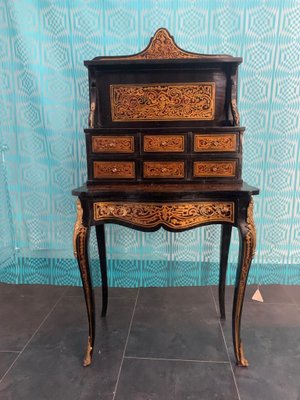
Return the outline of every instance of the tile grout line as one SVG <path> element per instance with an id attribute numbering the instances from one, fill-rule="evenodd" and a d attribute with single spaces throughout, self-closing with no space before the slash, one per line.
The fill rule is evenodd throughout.
<path id="1" fill-rule="evenodd" d="M 21 349 L 20 351 L 14 350 L 0 350 L 0 353 L 17 353 L 15 354 L 20 353 Z"/>
<path id="2" fill-rule="evenodd" d="M 114 400 L 116 395 L 118 385 L 120 377 L 123 364 L 128 343 L 132 325 L 135 312 L 139 294 L 140 290 L 140 287 L 137 292 L 137 293 L 133 310 L 130 322 L 127 336 L 122 357 L 118 374 L 112 400 Z"/>
<path id="3" fill-rule="evenodd" d="M 229 354 L 229 352 L 225 337 L 222 325 L 220 321 L 220 319 L 218 316 L 219 327 L 220 325 L 221 332 L 225 346 L 228 359 L 235 387 L 237 392 L 238 398 L 238 400 L 242 400 L 241 399 L 237 383 L 235 375 L 233 369 Z M 211 286 L 210 289 L 213 300 L 217 314 L 219 315 L 218 310 L 218 309 L 214 295 Z"/>
<path id="4" fill-rule="evenodd" d="M 292 303 L 293 306 L 294 304 L 299 311 L 300 311 L 300 305 L 298 305 L 296 301 L 295 301 L 293 297 L 290 296 L 287 292 L 286 288 L 284 286 L 286 285 L 282 285 L 283 287 L 283 289 L 287 296 L 291 299 Z"/>
<path id="5" fill-rule="evenodd" d="M 55 303 L 47 314 L 44 318 L 40 324 L 26 343 L 15 359 L 7 370 L 1 378 L 0 381 L 0 385 L 4 379 L 13 367 L 17 361 L 23 353 L 32 340 L 36 334 L 53 311 L 56 307 L 63 297 L 65 293 L 65 291 L 64 291 L 59 298 Z"/>
<path id="6" fill-rule="evenodd" d="M 145 357 L 125 356 L 123 357 L 126 359 L 135 359 L 140 360 L 159 361 L 165 361 L 184 362 L 204 363 L 207 363 L 226 364 L 229 364 L 229 361 L 221 361 L 203 360 L 189 359 L 163 358 Z"/>

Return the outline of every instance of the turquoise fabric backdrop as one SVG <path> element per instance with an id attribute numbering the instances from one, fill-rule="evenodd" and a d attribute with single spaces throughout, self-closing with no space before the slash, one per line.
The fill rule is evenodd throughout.
<path id="1" fill-rule="evenodd" d="M 0 263 L 0 279 L 7 282 L 79 284 L 79 275 L 72 254 L 72 232 L 75 215 L 75 200 L 70 193 L 72 188 L 83 183 L 86 178 L 86 166 L 83 128 L 87 126 L 88 106 L 88 83 L 83 61 L 99 55 L 114 55 L 134 53 L 143 49 L 157 28 L 167 27 L 179 45 L 188 50 L 203 53 L 227 53 L 245 58 L 240 70 L 239 103 L 242 123 L 247 128 L 244 145 L 244 180 L 261 188 L 261 194 L 255 200 L 255 216 L 257 225 L 258 245 L 250 280 L 261 283 L 300 283 L 300 209 L 299 134 L 300 10 L 299 1 L 283 0 L 257 1 L 127 0 L 114 0 L 94 1 L 0 0 L 0 143 L 2 156 L 0 170 Z M 179 234 L 173 234 L 161 230 L 155 233 L 143 233 L 116 226 L 108 226 L 107 233 L 110 285 L 188 285 L 216 283 L 220 226 L 212 226 Z M 237 254 L 237 236 L 235 232 L 230 258 L 231 266 L 227 282 L 232 282 Z M 96 258 L 96 244 L 93 236 L 91 246 L 91 257 Z M 98 264 L 94 261 L 94 280 L 99 283 Z"/>

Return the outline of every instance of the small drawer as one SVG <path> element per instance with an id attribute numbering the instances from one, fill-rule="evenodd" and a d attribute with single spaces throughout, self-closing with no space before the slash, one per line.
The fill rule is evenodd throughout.
<path id="1" fill-rule="evenodd" d="M 193 165 L 193 176 L 196 177 L 235 177 L 236 173 L 236 160 L 229 160 L 225 161 L 195 161 Z"/>
<path id="2" fill-rule="evenodd" d="M 169 179 L 184 178 L 185 174 L 185 168 L 184 161 L 169 162 L 151 161 L 147 161 L 143 163 L 143 178 L 152 178 Z"/>
<path id="3" fill-rule="evenodd" d="M 93 161 L 93 170 L 94 178 L 113 179 L 131 179 L 135 178 L 135 161 Z"/>
<path id="4" fill-rule="evenodd" d="M 237 148 L 237 139 L 236 134 L 232 133 L 227 134 L 194 134 L 194 152 L 235 152 Z"/>
<path id="5" fill-rule="evenodd" d="M 144 135 L 143 140 L 143 148 L 144 152 L 184 152 L 185 146 L 184 135 Z"/>
<path id="6" fill-rule="evenodd" d="M 95 153 L 133 153 L 135 149 L 134 146 L 134 136 L 110 136 L 106 135 L 104 136 L 92 136 L 92 151 Z"/>

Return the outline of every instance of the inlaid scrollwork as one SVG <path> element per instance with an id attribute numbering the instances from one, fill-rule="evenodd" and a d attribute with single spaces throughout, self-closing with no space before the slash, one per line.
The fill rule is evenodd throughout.
<path id="1" fill-rule="evenodd" d="M 92 301 L 91 284 L 89 280 L 89 269 L 87 255 L 87 246 L 89 230 L 83 223 L 83 209 L 80 201 L 78 198 L 77 203 L 77 217 L 74 228 L 73 236 L 73 240 L 74 254 L 77 259 L 81 274 L 82 281 L 86 299 L 86 304 L 88 312 L 89 326 L 89 332 L 87 348 L 83 364 L 85 366 L 91 365 L 91 358 L 93 349 L 92 344 L 93 327 L 92 318 L 92 312 L 93 314 L 92 305 Z"/>
<path id="2" fill-rule="evenodd" d="M 182 84 L 173 83 L 167 84 L 163 83 L 153 84 L 126 84 L 110 85 L 110 94 L 112 121 L 117 122 L 164 120 L 213 120 L 215 111 L 215 83 L 211 82 L 197 83 L 184 83 Z"/>
<path id="3" fill-rule="evenodd" d="M 128 203 L 106 202 L 94 202 L 94 220 L 97 221 L 113 220 L 118 221 L 123 221 L 137 226 L 149 228 L 155 227 L 161 225 L 175 229 L 183 229 L 210 222 L 234 222 L 234 202 L 222 202 L 217 201 L 213 202 L 174 203 Z"/>
<path id="4" fill-rule="evenodd" d="M 92 151 L 95 153 L 103 152 L 108 153 L 134 153 L 134 136 L 118 136 L 120 137 L 112 136 L 92 136 Z"/>
<path id="5" fill-rule="evenodd" d="M 233 161 L 198 161 L 194 162 L 194 177 L 234 177 L 236 170 L 236 161 L 232 160 Z"/>
<path id="6" fill-rule="evenodd" d="M 94 167 L 94 178 L 101 178 L 123 179 L 135 178 L 135 163 L 132 161 L 125 162 L 121 161 L 94 161 L 93 165 Z"/>
<path id="7" fill-rule="evenodd" d="M 251 263 L 252 260 L 255 254 L 256 242 L 256 232 L 253 213 L 254 204 L 252 196 L 247 209 L 247 214 L 246 223 L 244 228 L 246 232 L 243 236 L 243 249 L 241 270 L 239 279 L 238 284 L 237 296 L 234 307 L 235 318 L 234 321 L 234 341 L 235 351 L 239 365 L 244 366 L 248 366 L 248 362 L 244 355 L 243 343 L 240 338 L 240 325 L 242 308 L 245 290 L 246 289 L 247 279 Z"/>
<path id="8" fill-rule="evenodd" d="M 116 57 L 108 57 L 114 59 L 127 59 L 131 60 L 154 59 L 172 59 L 199 58 L 203 57 L 203 55 L 185 51 L 178 47 L 173 38 L 167 30 L 163 28 L 157 30 L 155 34 L 152 38 L 147 48 L 141 52 L 130 56 Z"/>
<path id="9" fill-rule="evenodd" d="M 199 134 L 195 134 L 194 139 L 194 152 L 232 152 L 236 151 L 236 134 L 211 134 L 207 135 Z"/>
<path id="10" fill-rule="evenodd" d="M 144 135 L 144 152 L 184 152 L 184 135 Z"/>
<path id="11" fill-rule="evenodd" d="M 144 162 L 143 167 L 143 174 L 144 178 L 183 178 L 185 173 L 184 168 L 184 162 L 159 162 L 161 161 L 156 162 L 152 162 Z"/>

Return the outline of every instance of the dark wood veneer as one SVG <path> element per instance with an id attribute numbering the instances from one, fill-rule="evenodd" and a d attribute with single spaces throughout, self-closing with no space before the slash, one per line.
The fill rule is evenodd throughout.
<path id="1" fill-rule="evenodd" d="M 222 224 L 219 287 L 219 302 L 221 318 L 225 319 L 225 287 L 228 256 L 232 227 L 239 229 L 240 247 L 232 315 L 233 346 L 237 364 L 247 366 L 240 335 L 242 309 L 248 274 L 255 249 L 256 236 L 253 215 L 253 196 L 258 194 L 260 190 L 244 183 L 242 179 L 242 138 L 245 128 L 240 126 L 237 105 L 237 81 L 238 65 L 242 62 L 242 58 L 225 55 L 204 55 L 188 52 L 179 48 L 165 29 L 158 29 L 146 49 L 132 56 L 109 57 L 97 57 L 90 61 L 85 61 L 89 75 L 90 108 L 89 127 L 84 130 L 86 137 L 88 181 L 85 185 L 73 190 L 72 194 L 77 197 L 77 219 L 74 230 L 74 248 L 81 274 L 87 309 L 89 328 L 88 342 L 84 365 L 91 365 L 95 336 L 95 312 L 94 297 L 87 250 L 91 226 L 96 226 L 102 281 L 102 293 L 103 297 L 102 316 L 106 315 L 108 296 L 105 239 L 105 223 L 115 223 L 143 231 L 154 231 L 161 228 L 177 232 L 213 223 Z M 206 168 L 212 165 L 209 176 L 194 177 L 194 165 L 198 162 L 207 162 Z M 205 135 L 212 144 L 204 151 L 195 147 L 195 135 Z M 175 142 L 167 145 L 163 143 L 168 134 L 183 137 L 183 149 L 179 151 Z M 136 85 L 131 91 L 121 89 L 112 104 L 111 85 Z M 158 177 L 144 177 L 143 164 L 152 162 Z M 158 151 L 146 149 L 144 135 L 153 135 Z M 97 163 L 104 166 L 108 165 L 110 170 L 95 178 L 93 165 Z M 235 173 L 231 175 L 230 169 L 224 163 L 224 169 L 220 173 L 220 162 L 235 162 Z M 234 147 L 221 139 L 228 134 L 235 135 Z M 133 137 L 131 145 L 118 146 L 124 138 Z M 184 165 L 184 173 L 175 169 L 177 164 Z M 129 165 L 134 166 L 134 175 L 130 174 Z M 212 83 L 209 89 L 201 83 Z M 161 119 L 153 120 L 153 116 L 159 115 Z M 173 121 L 169 115 L 178 116 Z M 166 177 L 173 170 L 174 176 Z M 99 143 L 97 150 L 93 141 Z M 162 85 L 162 89 L 153 84 Z M 114 112 L 118 116 L 113 120 Z M 119 169 L 124 164 L 124 171 Z"/>

